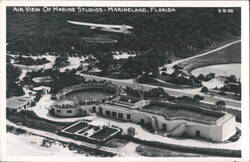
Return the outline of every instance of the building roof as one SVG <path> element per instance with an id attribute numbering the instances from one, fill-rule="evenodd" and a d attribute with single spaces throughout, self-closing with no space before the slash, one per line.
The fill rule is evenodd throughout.
<path id="1" fill-rule="evenodd" d="M 140 102 L 138 101 L 142 100 L 136 97 L 129 96 L 121 95 L 119 99 L 117 100 L 121 101 L 134 104 L 135 103 Z"/>
<path id="2" fill-rule="evenodd" d="M 58 108 L 64 109 L 73 108 L 77 108 L 80 106 L 75 102 L 70 100 L 64 99 L 65 100 L 61 100 L 59 101 L 54 103 L 53 106 L 57 107 Z"/>
<path id="3" fill-rule="evenodd" d="M 132 108 L 131 107 L 119 105 L 112 103 L 104 103 L 100 105 L 102 106 L 101 107 L 108 109 L 113 109 L 122 110 L 120 109 L 128 111 Z"/>
<path id="4" fill-rule="evenodd" d="M 31 102 L 31 98 L 22 96 L 20 97 L 15 97 L 17 96 L 9 98 L 7 100 L 7 108 L 16 109 L 27 104 L 27 103 Z"/>
<path id="5" fill-rule="evenodd" d="M 221 112 L 211 111 L 213 110 L 204 109 L 204 108 L 192 105 L 171 104 L 163 103 L 155 103 L 157 104 L 152 103 L 154 104 L 147 105 L 142 108 L 141 111 L 144 111 L 155 114 L 160 114 L 164 116 L 169 119 L 186 119 L 186 120 L 199 122 L 206 123 L 214 123 L 219 119 L 225 115 L 225 113 Z"/>
<path id="6" fill-rule="evenodd" d="M 53 77 L 52 79 L 51 76 L 45 76 L 43 77 L 36 77 L 32 79 L 34 82 L 39 83 L 48 83 L 52 81 L 53 81 Z"/>
<path id="7" fill-rule="evenodd" d="M 37 91 L 45 89 L 52 89 L 50 87 L 44 86 L 40 86 L 38 87 L 34 87 L 33 90 Z"/>

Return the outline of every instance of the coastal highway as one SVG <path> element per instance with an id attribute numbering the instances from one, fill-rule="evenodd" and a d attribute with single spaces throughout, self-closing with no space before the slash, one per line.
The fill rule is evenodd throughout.
<path id="1" fill-rule="evenodd" d="M 218 97 L 214 97 L 206 95 L 203 94 L 199 92 L 199 89 L 175 89 L 171 88 L 161 87 L 162 88 L 170 95 L 175 96 L 189 96 L 191 97 L 197 94 L 204 97 L 204 100 L 202 100 L 206 103 L 215 104 L 216 101 L 221 100 L 225 101 L 227 106 L 231 108 L 240 110 L 241 108 L 241 102 L 239 101 L 226 98 Z M 119 79 L 114 79 L 110 78 L 102 77 L 92 75 L 77 73 L 80 75 L 86 78 L 86 80 L 90 80 L 94 79 L 98 81 L 102 80 L 106 80 L 111 82 L 119 86 L 126 87 L 126 86 L 138 89 L 142 89 L 143 87 L 143 90 L 147 91 L 154 88 L 159 88 L 159 86 L 150 85 L 146 84 L 142 84 L 138 83 L 133 79 L 123 79 L 125 80 Z"/>

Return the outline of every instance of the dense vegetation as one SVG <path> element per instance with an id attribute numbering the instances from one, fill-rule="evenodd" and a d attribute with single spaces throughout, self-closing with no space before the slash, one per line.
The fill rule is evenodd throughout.
<path id="1" fill-rule="evenodd" d="M 54 12 L 46 13 L 41 12 L 35 13 L 17 12 L 13 12 L 11 7 L 7 9 L 7 34 L 8 50 L 13 51 L 26 52 L 34 54 L 48 52 L 60 52 L 60 54 L 79 52 L 80 53 L 95 53 L 95 51 L 125 50 L 142 51 L 146 51 L 152 49 L 151 53 L 160 53 L 167 56 L 171 54 L 180 57 L 187 57 L 192 55 L 198 51 L 202 50 L 214 42 L 223 41 L 240 35 L 240 9 L 234 9 L 234 14 L 219 14 L 216 8 L 204 9 L 177 8 L 175 13 L 110 13 L 106 12 L 98 13 L 58 13 Z M 86 27 L 69 24 L 66 20 L 74 20 L 97 23 L 112 24 L 127 24 L 133 26 L 134 30 L 132 34 L 128 35 L 111 34 L 107 33 L 100 34 Z M 106 44 L 89 44 L 82 40 L 82 36 L 95 36 L 110 37 L 118 40 L 118 43 L 114 45 Z"/>
<path id="2" fill-rule="evenodd" d="M 47 53 L 64 56 L 71 55 L 87 55 L 92 54 L 100 61 L 96 66 L 102 70 L 101 76 L 113 75 L 117 74 L 119 78 L 129 78 L 138 76 L 144 74 L 143 80 L 149 78 L 159 76 L 158 69 L 162 64 L 171 62 L 173 57 L 185 58 L 194 55 L 210 46 L 210 45 L 230 40 L 241 35 L 240 8 L 234 8 L 234 13 L 230 14 L 224 14 L 218 13 L 218 9 L 214 8 L 176 8 L 176 12 L 172 13 L 112 13 L 108 12 L 96 13 L 67 13 L 51 12 L 45 13 L 41 12 L 35 13 L 17 12 L 13 12 L 11 8 L 7 8 L 7 51 L 14 54 L 26 54 L 37 55 Z M 133 26 L 134 28 L 132 33 L 128 35 L 104 32 L 100 33 L 87 27 L 75 25 L 67 23 L 67 20 L 71 20 L 105 24 L 124 24 Z M 112 51 L 135 51 L 138 56 L 125 60 L 114 60 L 112 56 Z M 114 44 L 89 43 L 83 40 L 83 37 L 89 37 L 93 38 L 98 37 L 115 39 L 119 41 Z"/>
<path id="3" fill-rule="evenodd" d="M 64 67 L 69 65 L 69 62 L 67 57 L 58 57 L 55 59 L 55 63 L 54 66 L 59 68 Z"/>
<path id="4" fill-rule="evenodd" d="M 45 86 L 49 86 L 52 88 L 51 91 L 53 93 L 65 87 L 82 83 L 83 82 L 85 82 L 85 78 L 82 77 L 76 74 L 76 70 L 75 69 L 67 71 L 68 72 L 61 72 L 57 69 L 47 69 L 45 70 L 40 70 L 33 72 L 27 72 L 27 76 L 23 78 L 23 84 L 31 84 L 37 86 L 41 86 L 41 85 Z M 35 77 L 40 77 L 42 76 L 50 76 L 52 79 L 52 81 L 47 83 L 43 82 L 44 83 L 36 83 L 31 79 Z"/>
<path id="5" fill-rule="evenodd" d="M 28 58 L 21 56 L 23 55 L 18 55 L 20 56 L 16 59 L 16 63 L 19 64 L 28 65 L 26 66 L 35 65 L 42 65 L 46 63 L 50 63 L 49 62 L 45 57 L 41 58 L 34 59 L 29 57 L 26 57 Z"/>
<path id="6" fill-rule="evenodd" d="M 19 96 L 24 95 L 24 92 L 21 86 L 16 83 L 17 80 L 18 82 L 18 77 L 20 76 L 21 72 L 22 71 L 17 68 L 16 68 L 12 65 L 13 64 L 7 63 L 7 81 L 6 85 L 7 83 L 6 90 L 6 97 L 8 98 L 14 96 Z"/>

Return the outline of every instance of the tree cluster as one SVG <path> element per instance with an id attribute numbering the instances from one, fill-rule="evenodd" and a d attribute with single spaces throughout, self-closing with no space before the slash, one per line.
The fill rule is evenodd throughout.
<path id="1" fill-rule="evenodd" d="M 21 74 L 21 70 L 17 68 L 15 68 L 12 64 L 8 63 L 7 64 L 7 77 L 6 81 L 7 79 L 6 92 L 6 97 L 8 98 L 14 96 L 19 96 L 24 95 L 24 92 L 21 86 L 16 83 L 18 80 L 18 78 Z"/>
<path id="2" fill-rule="evenodd" d="M 81 55 L 94 54 L 98 51 L 104 52 L 121 50 L 130 51 L 145 51 L 156 47 L 164 51 L 164 55 L 172 55 L 183 58 L 191 56 L 202 50 L 206 49 L 210 44 L 230 39 L 236 36 L 240 36 L 240 28 L 241 24 L 240 13 L 240 9 L 234 8 L 234 14 L 219 14 L 217 8 L 177 8 L 176 12 L 172 14 L 166 13 L 111 13 L 105 12 L 92 14 L 94 13 L 60 13 L 50 12 L 46 13 L 40 12 L 39 13 L 13 12 L 13 8 L 9 7 L 7 10 L 7 49 L 13 53 L 20 53 L 38 55 L 47 52 L 54 53 L 52 52 L 60 53 L 60 55 L 72 55 L 76 53 Z M 84 21 L 92 23 L 109 24 L 126 24 L 134 27 L 133 33 L 129 35 L 125 35 L 112 33 L 100 33 L 87 27 L 78 26 L 67 23 L 67 20 Z M 110 38 L 118 40 L 117 44 L 111 44 L 89 43 L 83 40 L 82 37 L 89 37 L 93 38 L 97 37 Z"/>

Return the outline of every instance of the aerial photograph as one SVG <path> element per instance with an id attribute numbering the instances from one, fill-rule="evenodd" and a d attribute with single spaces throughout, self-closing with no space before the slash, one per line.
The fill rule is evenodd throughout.
<path id="1" fill-rule="evenodd" d="M 6 155 L 11 156 L 48 156 L 91 157 L 190 157 L 242 158 L 241 139 L 242 135 L 241 122 L 241 7 L 230 8 L 206 7 L 75 7 L 47 6 L 31 7 L 6 7 Z"/>

